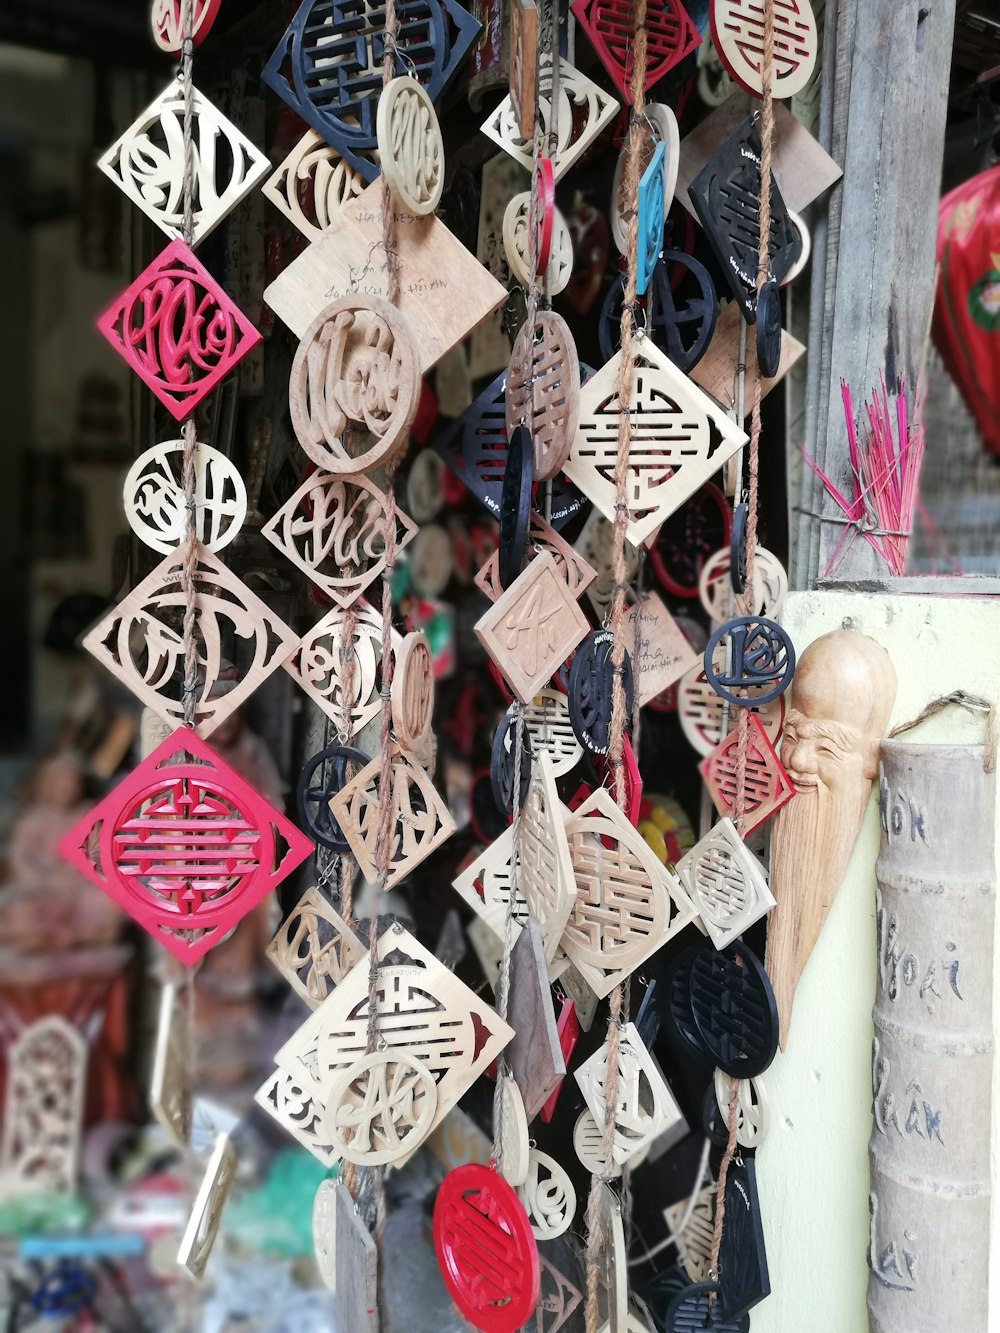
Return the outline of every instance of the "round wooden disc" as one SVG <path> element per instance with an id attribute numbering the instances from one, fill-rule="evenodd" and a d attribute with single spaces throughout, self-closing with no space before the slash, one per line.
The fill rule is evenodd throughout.
<path id="1" fill-rule="evenodd" d="M 612 1161 L 609 1167 L 606 1171 L 603 1150 L 603 1133 L 589 1110 L 585 1108 L 575 1123 L 573 1135 L 573 1146 L 577 1157 L 583 1166 L 592 1174 L 605 1175 L 613 1179 L 621 1174 L 621 1165 Z M 634 1160 L 631 1165 L 637 1164 Z"/>
<path id="2" fill-rule="evenodd" d="M 782 565 L 772 553 L 759 546 L 755 550 L 752 597 L 748 610 L 749 614 L 761 615 L 774 619 L 780 613 L 787 590 L 787 576 Z M 699 578 L 698 594 L 703 607 L 714 622 L 721 623 L 732 617 L 734 606 L 730 570 L 730 547 L 719 549 L 704 565 Z"/>
<path id="3" fill-rule="evenodd" d="M 763 1077 L 740 1079 L 737 1093 L 736 1140 L 743 1147 L 755 1149 L 765 1140 L 769 1128 L 770 1110 Z M 728 1124 L 730 1086 L 730 1075 L 717 1067 L 714 1078 L 714 1092 L 722 1124 Z"/>
<path id="4" fill-rule="evenodd" d="M 129 526 L 145 544 L 157 552 L 168 554 L 186 539 L 187 516 L 182 478 L 183 439 L 156 444 L 142 453 L 130 467 L 123 486 L 123 502 Z M 194 455 L 195 481 L 195 526 L 198 539 L 209 551 L 218 552 L 230 543 L 241 530 L 247 511 L 247 491 L 241 474 L 232 462 L 219 451 L 197 442 Z"/>
<path id="5" fill-rule="evenodd" d="M 763 97 L 762 69 L 763 55 L 763 7 L 740 0 L 710 0 L 708 7 L 712 39 L 721 62 L 732 78 L 754 97 Z M 772 91 L 775 99 L 787 99 L 802 91 L 812 74 L 818 54 L 817 26 L 809 0 L 776 0 L 773 48 Z"/>
<path id="6" fill-rule="evenodd" d="M 642 140 L 639 172 L 640 177 L 648 166 L 658 142 L 662 142 L 665 147 L 663 183 L 663 216 L 665 222 L 673 201 L 679 165 L 680 145 L 679 131 L 674 111 L 665 104 L 651 103 L 646 105 L 645 114 L 653 128 Z M 627 226 L 626 211 L 632 204 L 624 198 L 623 180 L 628 144 L 627 139 L 618 157 L 612 185 L 610 219 L 612 235 L 619 252 L 624 255 L 627 247 Z"/>
<path id="7" fill-rule="evenodd" d="M 777 281 L 770 279 L 762 285 L 758 296 L 755 335 L 758 366 L 763 378 L 773 378 L 779 370 L 782 336 L 781 308 Z"/>
<path id="8" fill-rule="evenodd" d="M 396 655 L 390 697 L 392 720 L 397 741 L 406 750 L 418 756 L 424 754 L 430 742 L 435 694 L 433 660 L 427 637 L 421 630 L 406 634 Z"/>
<path id="9" fill-rule="evenodd" d="M 411 517 L 418 524 L 424 524 L 434 520 L 444 505 L 443 482 L 444 463 L 434 449 L 426 448 L 415 456 L 409 466 L 406 482 L 406 492 L 407 506 Z"/>
<path id="10" fill-rule="evenodd" d="M 446 530 L 437 524 L 427 524 L 417 533 L 408 549 L 408 563 L 412 588 L 419 596 L 433 598 L 441 595 L 452 577 L 453 569 L 453 550 L 451 540 Z"/>
<path id="11" fill-rule="evenodd" d="M 417 79 L 404 74 L 391 80 L 379 95 L 376 119 L 376 130 L 381 170 L 393 195 L 409 211 L 418 215 L 432 214 L 440 202 L 444 183 L 445 169 L 443 140 L 432 100 Z"/>
<path id="12" fill-rule="evenodd" d="M 289 385 L 289 406 L 293 429 L 303 450 L 319 467 L 341 475 L 356 475 L 381 465 L 404 449 L 417 408 L 420 388 L 420 361 L 414 338 L 398 309 L 377 297 L 349 296 L 329 304 L 306 330 L 293 359 Z"/>
<path id="13" fill-rule="evenodd" d="M 535 480 L 543 481 L 554 477 L 567 461 L 577 430 L 579 407 L 580 371 L 577 349 L 571 331 L 563 318 L 551 311 L 541 311 L 536 314 L 533 329 L 525 322 L 515 340 L 507 378 L 505 408 L 508 436 L 522 422 L 530 427 L 533 447 Z"/>
<path id="14" fill-rule="evenodd" d="M 183 18 L 184 0 L 153 0 L 151 8 L 151 23 L 153 39 L 159 49 L 172 56 L 181 54 L 183 38 Z M 219 11 L 221 0 L 192 0 L 192 37 L 194 47 L 198 47 L 208 34 Z"/>
<path id="15" fill-rule="evenodd" d="M 502 232 L 504 247 L 510 268 L 521 284 L 526 287 L 531 285 L 529 237 L 530 192 L 526 191 L 514 196 L 508 204 L 503 217 Z M 554 208 L 551 249 L 548 268 L 552 295 L 558 294 L 564 290 L 572 274 L 573 264 L 572 241 L 565 219 L 559 209 Z"/>
<path id="16" fill-rule="evenodd" d="M 423 1142 L 433 1123 L 437 1108 L 437 1086 L 432 1074 L 425 1066 L 398 1048 L 366 1055 L 354 1062 L 334 1085 L 325 1109 L 324 1128 L 332 1143 L 346 1160 L 362 1166 L 385 1165 L 403 1161 Z"/>

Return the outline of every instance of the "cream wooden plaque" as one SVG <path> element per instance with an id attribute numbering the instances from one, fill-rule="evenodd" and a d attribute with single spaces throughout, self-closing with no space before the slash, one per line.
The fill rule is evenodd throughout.
<path id="1" fill-rule="evenodd" d="M 722 950 L 775 906 L 763 867 L 742 841 L 731 819 L 723 818 L 678 862 L 676 869 L 715 947 Z"/>
<path id="2" fill-rule="evenodd" d="M 638 1153 L 650 1147 L 654 1140 L 683 1123 L 684 1118 L 658 1067 L 643 1043 L 633 1023 L 628 1023 L 619 1032 L 617 1066 L 618 1077 L 614 1116 L 613 1160 L 620 1165 L 627 1163 Z M 605 1111 L 605 1086 L 607 1075 L 606 1049 L 602 1045 L 574 1074 L 589 1110 L 598 1124 L 603 1123 Z"/>
<path id="3" fill-rule="evenodd" d="M 559 800 L 551 758 L 543 751 L 534 756 L 528 792 L 518 827 L 519 871 L 518 886 L 541 930 L 547 964 L 554 960 L 567 922 L 573 910 L 576 896 L 576 884 L 564 823 L 563 808 Z"/>
<path id="4" fill-rule="evenodd" d="M 187 1008 L 176 984 L 168 981 L 161 990 L 156 1040 L 149 1096 L 150 1110 L 171 1141 L 182 1151 L 188 1151 L 192 1111 L 190 1034 Z"/>
<path id="5" fill-rule="evenodd" d="M 349 925 L 332 906 L 316 886 L 306 890 L 266 948 L 266 955 L 294 992 L 313 1009 L 318 1008 L 344 976 L 365 953 L 365 948 Z"/>
<path id="6" fill-rule="evenodd" d="M 223 1212 L 236 1174 L 237 1154 L 228 1134 L 219 1134 L 216 1140 L 193 1205 L 192 1210 L 179 1247 L 177 1262 L 196 1278 L 202 1278 L 217 1237 Z"/>
<path id="7" fill-rule="evenodd" d="M 262 186 L 262 192 L 302 234 L 312 241 L 318 239 L 336 220 L 349 203 L 362 194 L 367 185 L 364 177 L 314 131 L 308 130 Z"/>

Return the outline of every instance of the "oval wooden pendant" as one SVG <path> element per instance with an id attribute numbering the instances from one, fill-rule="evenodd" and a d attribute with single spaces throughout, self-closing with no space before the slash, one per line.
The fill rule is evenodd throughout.
<path id="1" fill-rule="evenodd" d="M 137 458 L 127 474 L 123 488 L 123 500 L 127 521 L 138 537 L 153 550 L 166 555 L 187 538 L 187 522 L 182 473 L 183 440 L 173 440 L 154 445 Z M 229 544 L 240 531 L 247 513 L 247 493 L 243 478 L 233 463 L 216 449 L 198 442 L 194 456 L 195 482 L 195 530 L 197 539 L 210 551 L 217 552 Z"/>
<path id="2" fill-rule="evenodd" d="M 759 545 L 755 552 L 752 588 L 747 613 L 775 619 L 780 613 L 788 585 L 786 572 L 777 557 Z M 710 618 L 717 624 L 729 619 L 733 609 L 733 593 L 730 572 L 731 547 L 726 546 L 715 553 L 703 566 L 699 579 L 699 598 Z"/>
<path id="3" fill-rule="evenodd" d="M 730 581 L 733 592 L 738 595 L 744 593 L 747 570 L 747 538 L 748 504 L 740 503 L 733 506 L 732 525 L 730 536 Z"/>
<path id="4" fill-rule="evenodd" d="M 402 747 L 418 757 L 424 754 L 431 741 L 432 724 L 435 695 L 433 660 L 427 636 L 420 630 L 406 635 L 396 654 L 391 689 L 391 710 L 393 726 L 397 740 Z"/>
<path id="5" fill-rule="evenodd" d="M 408 565 L 412 591 L 422 598 L 437 598 L 444 592 L 454 572 L 454 549 L 447 531 L 437 523 L 424 525 L 417 533 L 410 547 Z"/>
<path id="6" fill-rule="evenodd" d="M 527 1115 L 521 1092 L 513 1075 L 506 1074 L 501 1085 L 501 1108 L 500 1115 L 502 1147 L 498 1167 L 505 1180 L 514 1188 L 522 1187 L 528 1175 L 531 1152 Z"/>
<path id="7" fill-rule="evenodd" d="M 170 55 L 175 56 L 181 53 L 184 33 L 183 24 L 183 15 L 185 0 L 153 0 L 151 11 L 151 23 L 153 39 L 159 49 Z M 191 26 L 193 45 L 196 49 L 209 33 L 219 11 L 221 0 L 192 0 L 192 11 Z"/>
<path id="8" fill-rule="evenodd" d="M 701 1044 L 725 1073 L 741 1078 L 757 1077 L 769 1067 L 777 1050 L 778 1018 L 773 989 L 761 962 L 747 946 L 738 941 L 721 952 L 708 942 L 698 947 L 691 960 L 689 986 L 692 1018 Z"/>
<path id="9" fill-rule="evenodd" d="M 433 1214 L 434 1246 L 446 1288 L 462 1315 L 484 1333 L 515 1333 L 533 1314 L 538 1298 L 540 1278 L 538 1250 L 526 1212 L 517 1195 L 497 1171 L 478 1164 L 466 1164 L 448 1173 L 438 1191 Z"/>
<path id="10" fill-rule="evenodd" d="M 610 629 L 591 633 L 576 652 L 570 669 L 568 693 L 570 716 L 575 733 L 583 745 L 594 754 L 607 754 L 610 738 L 614 670 L 612 659 L 614 636 Z M 622 665 L 622 686 L 624 691 L 626 719 L 630 718 L 633 704 L 633 678 L 630 657 L 626 650 Z"/>
<path id="11" fill-rule="evenodd" d="M 332 1179 L 321 1180 L 315 1196 L 312 1213 L 312 1237 L 316 1264 L 325 1286 L 332 1291 L 336 1289 L 335 1201 L 338 1181 Z"/>
<path id="12" fill-rule="evenodd" d="M 764 45 L 764 7 L 753 0 L 710 0 L 709 13 L 712 38 L 720 59 L 729 74 L 750 94 L 758 98 L 763 96 L 762 70 Z M 774 0 L 773 73 L 772 95 L 777 99 L 790 98 L 803 90 L 814 69 L 818 52 L 817 26 L 809 0 Z"/>
<path id="13" fill-rule="evenodd" d="M 533 283 L 530 262 L 530 216 L 531 194 L 526 191 L 512 197 L 505 211 L 502 226 L 504 248 L 511 270 L 523 286 L 528 287 Z M 547 264 L 552 295 L 558 294 L 565 289 L 572 274 L 573 264 L 572 242 L 568 226 L 562 213 L 553 203 L 550 251 Z M 539 275 L 545 272 L 539 263 L 538 270 Z"/>
<path id="14" fill-rule="evenodd" d="M 566 1232 L 574 1220 L 577 1204 L 576 1191 L 568 1174 L 555 1158 L 531 1148 L 526 1175 L 519 1190 L 519 1195 L 528 1215 L 533 1235 L 539 1240 L 551 1240 Z"/>
<path id="15" fill-rule="evenodd" d="M 756 349 L 759 371 L 764 378 L 772 378 L 777 375 L 779 369 L 782 337 L 781 310 L 777 282 L 770 278 L 761 288 L 757 301 L 757 318 L 755 328 Z"/>
<path id="16" fill-rule="evenodd" d="M 353 476 L 381 465 L 405 448 L 408 430 L 416 414 L 420 385 L 419 355 L 411 332 L 396 308 L 378 297 L 348 296 L 332 303 L 314 320 L 299 345 L 292 365 L 289 387 L 289 405 L 293 428 L 304 451 L 317 465 L 333 473 Z"/>
<path id="17" fill-rule="evenodd" d="M 325 748 L 310 758 L 301 771 L 297 785 L 297 806 L 300 819 L 310 836 L 322 845 L 336 852 L 347 852 L 349 845 L 330 810 L 329 802 L 353 776 L 370 762 L 369 757 L 361 750 L 344 745 L 336 745 Z"/>
<path id="18" fill-rule="evenodd" d="M 379 96 L 376 127 L 381 170 L 393 195 L 409 211 L 418 215 L 433 213 L 439 204 L 443 190 L 445 170 L 443 141 L 433 102 L 416 78 L 401 76 L 391 80 Z"/>
<path id="19" fill-rule="evenodd" d="M 544 274 L 550 260 L 555 211 L 555 186 L 551 160 L 545 157 L 539 157 L 533 177 L 533 192 L 535 196 L 537 212 L 535 236 L 535 262 L 534 275 Z"/>
<path id="20" fill-rule="evenodd" d="M 749 1149 L 755 1149 L 766 1139 L 770 1121 L 770 1110 L 763 1077 L 739 1079 L 736 1107 L 736 1136 L 738 1144 Z M 723 1124 L 728 1124 L 730 1076 L 718 1068 L 714 1077 L 713 1095 Z"/>
<path id="21" fill-rule="evenodd" d="M 534 452 L 534 476 L 537 481 L 549 480 L 559 472 L 568 457 L 576 433 L 579 403 L 580 367 L 574 337 L 562 317 L 550 311 L 541 311 L 536 315 L 533 328 L 525 323 L 516 337 L 507 378 L 505 411 L 508 433 L 512 433 L 518 423 L 528 424 Z"/>
<path id="22" fill-rule="evenodd" d="M 423 1064 L 403 1051 L 390 1049 L 365 1056 L 353 1063 L 333 1088 L 326 1106 L 325 1127 L 330 1140 L 345 1159 L 361 1166 L 399 1164 L 420 1146 L 434 1122 L 437 1106 L 437 1089 L 433 1076 Z"/>

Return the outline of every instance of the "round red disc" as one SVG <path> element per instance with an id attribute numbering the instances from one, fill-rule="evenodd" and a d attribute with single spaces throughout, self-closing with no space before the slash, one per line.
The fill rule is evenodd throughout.
<path id="1" fill-rule="evenodd" d="M 467 1164 L 449 1172 L 439 1189 L 433 1213 L 433 1236 L 438 1263 L 446 1286 L 460 1313 L 484 1333 L 514 1333 L 533 1315 L 539 1296 L 540 1269 L 537 1246 L 527 1214 L 513 1189 L 497 1171 L 479 1164 Z"/>

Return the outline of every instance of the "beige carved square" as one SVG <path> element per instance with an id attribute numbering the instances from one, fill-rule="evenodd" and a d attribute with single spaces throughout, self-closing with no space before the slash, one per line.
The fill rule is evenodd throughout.
<path id="1" fill-rule="evenodd" d="M 556 957 L 565 925 L 573 909 L 576 887 L 564 824 L 564 809 L 559 801 L 551 759 L 544 751 L 534 755 L 530 783 L 518 826 L 518 886 L 540 928 L 547 965 Z"/>
<path id="2" fill-rule="evenodd" d="M 263 185 L 261 191 L 301 233 L 311 241 L 318 239 L 348 205 L 364 191 L 367 185 L 364 177 L 314 131 L 308 129 Z"/>
<path id="3" fill-rule="evenodd" d="M 707 1281 L 711 1261 L 714 1227 L 715 1183 L 710 1183 L 699 1191 L 697 1201 L 688 1222 L 676 1241 L 679 1262 L 693 1282 Z M 684 1198 L 664 1209 L 663 1214 L 669 1234 L 675 1234 L 688 1209 L 688 1199 Z"/>
<path id="4" fill-rule="evenodd" d="M 389 888 L 410 873 L 455 832 L 455 822 L 426 771 L 411 760 L 393 743 L 391 771 L 392 830 L 389 857 L 389 869 L 385 887 Z M 363 875 L 372 883 L 377 880 L 376 855 L 382 758 L 379 754 L 331 799 L 330 808 L 349 845 Z"/>
<path id="5" fill-rule="evenodd" d="M 476 635 L 519 699 L 528 704 L 589 632 L 590 626 L 560 575 L 553 556 L 544 551 L 537 556 L 475 625 Z"/>
<path id="6" fill-rule="evenodd" d="M 602 998 L 665 943 L 696 918 L 695 910 L 679 880 L 659 862 L 646 842 L 622 814 L 607 789 L 600 788 L 570 817 L 566 829 L 577 887 L 574 907 L 563 935 L 562 946 L 593 992 Z"/>
<path id="7" fill-rule="evenodd" d="M 349 614 L 343 607 L 333 607 L 305 634 L 283 666 L 322 710 L 340 729 L 345 719 L 345 701 L 344 692 L 347 676 L 342 658 Z M 377 688 L 377 668 L 381 657 L 382 615 L 362 599 L 355 607 L 352 637 L 353 657 L 350 673 L 350 737 L 356 734 L 381 713 L 381 701 Z M 401 636 L 393 630 L 394 651 L 401 642 Z"/>
<path id="8" fill-rule="evenodd" d="M 254 1094 L 254 1101 L 323 1165 L 330 1168 L 340 1159 L 340 1155 L 325 1127 L 324 1120 L 325 1107 L 309 1082 L 278 1067 Z"/>
<path id="9" fill-rule="evenodd" d="M 294 992 L 314 1010 L 320 1005 L 355 963 L 365 955 L 365 948 L 349 925 L 336 911 L 317 887 L 310 887 L 304 893 L 266 948 L 266 955 Z"/>
<path id="10" fill-rule="evenodd" d="M 699 914 L 702 922 L 717 949 L 723 949 L 768 912 L 775 904 L 763 867 L 744 843 L 730 819 L 724 818 L 677 863 L 676 870 Z"/>
<path id="11" fill-rule="evenodd" d="M 618 1076 L 614 1115 L 613 1161 L 622 1166 L 652 1144 L 661 1135 L 681 1125 L 684 1118 L 663 1076 L 643 1042 L 634 1024 L 629 1022 L 619 1032 L 617 1064 Z M 588 1108 L 598 1124 L 604 1124 L 607 1051 L 603 1044 L 575 1072 L 575 1077 Z"/>
<path id="12" fill-rule="evenodd" d="M 597 571 L 537 513 L 533 509 L 530 516 L 529 543 L 536 551 L 547 551 L 553 556 L 571 594 L 578 599 L 590 586 L 597 576 Z M 499 578 L 499 551 L 495 550 L 475 576 L 476 586 L 494 603 L 504 591 Z"/>

